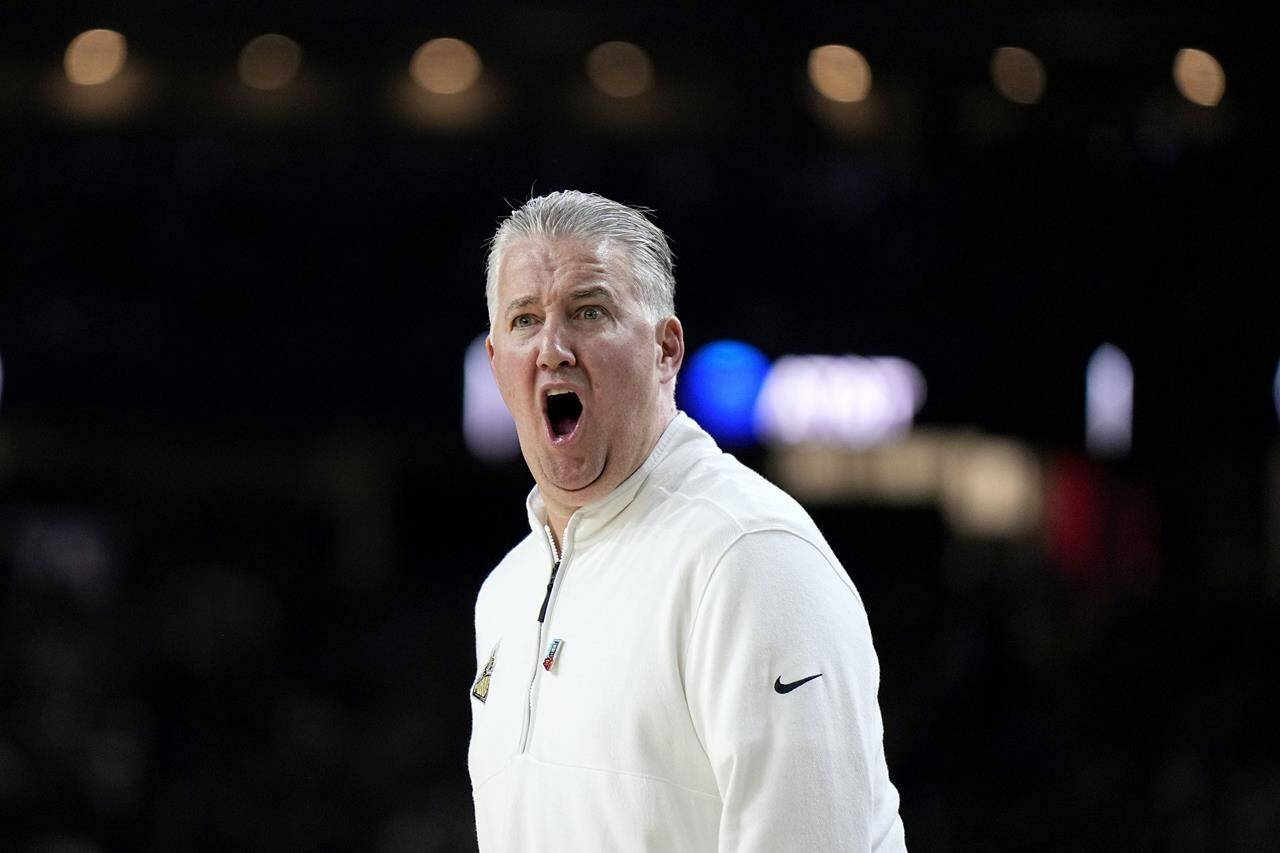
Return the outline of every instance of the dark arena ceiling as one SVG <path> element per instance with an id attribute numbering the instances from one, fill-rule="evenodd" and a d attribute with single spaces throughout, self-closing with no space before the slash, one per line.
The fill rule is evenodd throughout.
<path id="1" fill-rule="evenodd" d="M 1239 12 L 1132 4 L 848 4 L 747 11 L 720 4 L 666 3 L 620 10 L 562 4 L 242 3 L 16 3 L 0 13 L 0 181 L 6 224 L 0 341 L 8 411 L 305 425 L 345 417 L 449 427 L 457 423 L 463 349 L 485 327 L 481 275 L 487 236 L 511 203 L 552 188 L 581 188 L 652 208 L 678 252 L 678 305 L 692 347 L 722 337 L 749 341 L 773 356 L 790 352 L 896 354 L 918 363 L 930 383 L 922 421 L 973 423 L 1047 442 L 1079 442 L 1085 360 L 1104 340 L 1125 348 L 1138 374 L 1137 431 L 1166 440 L 1270 435 L 1276 351 L 1270 278 L 1276 248 L 1253 196 L 1271 166 L 1261 31 Z M 129 55 L 116 105 L 87 105 L 63 75 L 64 52 L 77 33 L 100 26 L 124 34 Z M 469 101 L 414 90 L 408 62 L 423 42 L 443 35 L 468 41 L 484 66 Z M 653 85 L 639 98 L 607 98 L 588 83 L 582 57 L 609 39 L 638 43 L 652 59 Z M 854 46 L 871 66 L 871 98 L 853 106 L 824 101 L 805 74 L 809 51 L 827 42 Z M 298 78 L 278 92 L 254 92 L 236 80 L 235 59 L 251 37 L 284 32 L 302 48 Z M 1048 82 L 1034 106 L 1004 100 L 992 89 L 991 51 L 1006 44 L 1035 51 Z M 1189 103 L 1173 85 L 1172 58 L 1185 46 L 1212 52 L 1226 73 L 1225 96 L 1212 108 Z"/>

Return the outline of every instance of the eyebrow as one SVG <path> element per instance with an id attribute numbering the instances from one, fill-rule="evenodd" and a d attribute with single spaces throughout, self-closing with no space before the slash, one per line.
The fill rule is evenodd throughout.
<path id="1" fill-rule="evenodd" d="M 578 300 L 597 297 L 601 297 L 612 300 L 613 296 L 611 289 L 603 285 L 592 285 L 578 288 L 567 294 L 570 300 Z M 536 297 L 531 294 L 512 300 L 505 309 L 505 314 L 508 315 L 513 311 L 529 306 L 537 301 Z"/>
<path id="2" fill-rule="evenodd" d="M 536 302 L 535 297 L 531 295 L 527 295 L 516 299 L 509 303 L 504 312 L 509 315 L 513 311 L 527 306 Z"/>
<path id="3" fill-rule="evenodd" d="M 580 288 L 573 291 L 568 295 L 570 299 L 575 300 L 598 297 L 603 297 L 607 299 L 613 299 L 613 292 L 607 287 L 603 285 L 594 285 Z"/>

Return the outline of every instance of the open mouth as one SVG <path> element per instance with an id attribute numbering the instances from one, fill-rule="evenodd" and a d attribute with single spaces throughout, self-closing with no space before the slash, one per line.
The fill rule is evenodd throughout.
<path id="1" fill-rule="evenodd" d="M 575 431 L 583 411 L 583 406 L 577 394 L 571 391 L 551 391 L 547 398 L 546 416 L 553 439 L 560 439 L 570 437 Z"/>

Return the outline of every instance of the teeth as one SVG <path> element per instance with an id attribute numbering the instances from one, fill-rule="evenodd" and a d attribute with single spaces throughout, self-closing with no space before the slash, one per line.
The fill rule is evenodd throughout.
<path id="1" fill-rule="evenodd" d="M 560 390 L 552 390 L 548 391 L 548 396 L 552 396 L 574 393 L 566 389 L 562 389 Z"/>

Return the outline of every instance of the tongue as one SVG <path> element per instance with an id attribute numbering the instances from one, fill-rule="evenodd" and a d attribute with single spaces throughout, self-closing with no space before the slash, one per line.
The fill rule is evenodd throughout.
<path id="1" fill-rule="evenodd" d="M 552 420 L 552 427 L 554 432 L 559 436 L 567 435 L 573 431 L 577 418 L 567 416 L 563 416 Z"/>

